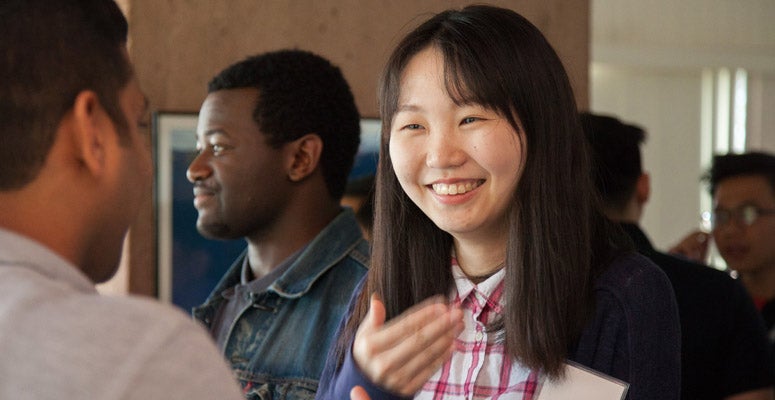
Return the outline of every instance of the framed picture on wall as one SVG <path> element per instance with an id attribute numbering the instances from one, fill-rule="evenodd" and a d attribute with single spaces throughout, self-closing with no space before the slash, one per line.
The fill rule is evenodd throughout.
<path id="1" fill-rule="evenodd" d="M 204 301 L 231 264 L 245 248 L 244 240 L 223 241 L 206 239 L 196 229 L 197 212 L 193 205 L 193 185 L 187 180 L 186 171 L 195 151 L 196 137 L 197 113 L 159 112 L 153 115 L 153 136 L 156 167 L 156 179 L 155 194 L 157 225 L 157 286 L 160 300 L 172 303 L 187 312 Z"/>
<path id="2" fill-rule="evenodd" d="M 376 166 L 378 158 L 380 142 L 381 120 L 374 118 L 362 118 L 360 123 L 361 131 L 361 141 L 360 146 L 355 158 L 354 164 L 348 180 L 356 180 L 376 173 Z"/>

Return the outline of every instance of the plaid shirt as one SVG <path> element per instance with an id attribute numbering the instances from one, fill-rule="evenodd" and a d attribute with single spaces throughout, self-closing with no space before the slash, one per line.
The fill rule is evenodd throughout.
<path id="1" fill-rule="evenodd" d="M 451 294 L 452 301 L 464 311 L 465 328 L 456 340 L 453 355 L 430 379 L 416 395 L 415 399 L 432 399 L 436 400 L 463 399 L 515 399 L 532 400 L 539 382 L 539 374 L 531 371 L 506 355 L 503 341 L 496 332 L 486 332 L 486 325 L 502 312 L 503 304 L 501 300 L 504 284 L 505 269 L 501 270 L 477 285 L 467 278 L 453 257 L 451 265 L 456 287 Z"/>

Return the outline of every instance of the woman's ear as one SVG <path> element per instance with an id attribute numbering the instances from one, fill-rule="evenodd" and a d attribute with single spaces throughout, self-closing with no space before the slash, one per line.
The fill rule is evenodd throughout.
<path id="1" fill-rule="evenodd" d="M 323 149 L 322 139 L 315 133 L 305 135 L 294 141 L 286 144 L 287 162 L 287 173 L 290 180 L 295 182 L 301 181 L 314 172 L 318 166 Z"/>

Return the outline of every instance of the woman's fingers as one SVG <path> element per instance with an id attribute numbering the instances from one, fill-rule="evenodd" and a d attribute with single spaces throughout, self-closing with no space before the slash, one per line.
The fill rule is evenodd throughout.
<path id="1" fill-rule="evenodd" d="M 356 362 L 369 379 L 386 389 L 406 395 L 411 395 L 419 389 L 422 385 L 451 354 L 455 338 L 463 328 L 462 311 L 434 299 L 418 304 L 386 324 L 384 322 L 385 317 L 384 306 L 378 298 L 373 295 L 368 313 L 356 334 L 352 352 Z"/>
<path id="2" fill-rule="evenodd" d="M 451 345 L 447 347 L 446 351 L 441 352 L 436 359 L 419 367 L 420 368 L 410 375 L 411 378 L 406 385 L 408 392 L 404 394 L 408 396 L 415 393 L 422 388 L 422 387 L 430 378 L 451 356 L 455 348 L 454 340 Z"/>
<path id="3" fill-rule="evenodd" d="M 399 365 L 401 369 L 416 370 L 415 366 L 422 363 L 422 360 L 432 360 L 448 350 L 462 329 L 462 312 L 458 309 L 450 308 L 446 313 L 432 319 L 416 320 L 409 317 L 393 326 L 388 327 L 381 333 L 400 335 L 403 339 L 393 346 L 389 354 L 385 354 L 384 358 L 385 362 L 394 365 Z"/>
<path id="4" fill-rule="evenodd" d="M 377 332 L 381 329 L 385 322 L 386 315 L 386 311 L 383 303 L 379 299 L 375 292 L 371 297 L 369 310 L 363 321 L 359 327 L 357 334 L 370 334 L 374 332 Z"/>
<path id="5" fill-rule="evenodd" d="M 421 388 L 426 381 L 448 360 L 455 348 L 455 340 L 463 328 L 462 320 L 454 325 L 432 324 L 422 329 L 425 330 L 422 340 L 407 339 L 396 347 L 391 353 L 385 355 L 386 363 L 398 367 L 390 374 L 385 376 L 386 385 L 393 387 L 402 387 L 398 392 L 406 396 L 411 395 Z M 458 313 L 463 314 L 459 309 L 451 310 L 449 317 L 451 321 L 455 321 Z M 433 338 L 431 341 L 426 338 Z"/>
<path id="6" fill-rule="evenodd" d="M 383 304 L 374 293 L 371 298 L 369 311 L 357 331 L 355 340 L 354 353 L 360 353 L 356 355 L 356 362 L 359 356 L 370 357 L 395 347 L 412 335 L 417 333 L 428 321 L 436 321 L 448 312 L 449 306 L 437 301 L 426 301 L 411 308 L 385 325 L 385 309 Z"/>

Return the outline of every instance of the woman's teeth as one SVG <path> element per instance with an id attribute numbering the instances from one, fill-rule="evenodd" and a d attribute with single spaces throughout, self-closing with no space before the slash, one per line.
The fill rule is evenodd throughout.
<path id="1" fill-rule="evenodd" d="M 440 183 L 432 184 L 432 188 L 436 194 L 443 195 L 458 195 L 463 194 L 469 192 L 479 186 L 479 182 L 469 182 L 465 183 L 451 184 Z"/>

